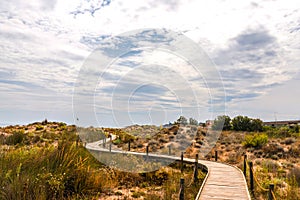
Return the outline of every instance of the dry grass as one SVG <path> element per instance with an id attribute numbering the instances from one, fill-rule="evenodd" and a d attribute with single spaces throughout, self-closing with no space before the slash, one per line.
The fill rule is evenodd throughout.
<path id="1" fill-rule="evenodd" d="M 127 173 L 106 167 L 98 162 L 81 144 L 77 135 L 75 126 L 68 126 L 62 123 L 46 122 L 48 123 L 36 123 L 25 126 L 13 126 L 0 128 L 0 186 L 0 199 L 8 200 L 19 199 L 109 199 L 176 199 L 179 191 L 179 183 L 180 177 L 184 176 L 188 184 L 192 178 L 192 166 L 186 166 L 184 175 L 181 174 L 177 163 L 168 167 L 164 167 L 156 171 L 149 173 Z M 187 189 L 187 199 L 193 199 L 197 193 L 201 183 L 197 185 L 193 185 Z M 93 128 L 93 134 L 89 136 L 88 140 L 97 138 L 97 134 L 98 130 Z M 129 138 L 124 132 L 120 131 L 120 138 L 125 140 Z M 201 181 L 204 177 L 204 173 L 200 172 L 199 177 Z"/>
<path id="2" fill-rule="evenodd" d="M 268 132 L 259 134 L 255 133 L 242 132 L 224 131 L 215 146 L 207 156 L 208 159 L 214 159 L 214 152 L 218 150 L 218 160 L 224 162 L 236 165 L 242 169 L 243 167 L 243 156 L 246 152 L 248 156 L 248 160 L 252 160 L 254 164 L 255 173 L 260 183 L 264 188 L 268 188 L 270 183 L 275 184 L 275 192 L 277 199 L 285 199 L 289 200 L 300 199 L 300 171 L 300 139 L 299 135 L 287 131 L 288 129 L 280 127 L 278 131 L 272 129 L 273 133 L 268 128 Z M 262 191 L 256 185 L 256 190 L 255 199 L 267 199 L 267 193 Z M 254 137 L 263 135 L 262 142 L 258 141 L 251 141 Z M 284 130 L 287 137 L 278 133 Z M 269 135 L 267 139 L 265 139 L 265 135 Z M 261 145 L 255 145 L 259 143 Z"/>

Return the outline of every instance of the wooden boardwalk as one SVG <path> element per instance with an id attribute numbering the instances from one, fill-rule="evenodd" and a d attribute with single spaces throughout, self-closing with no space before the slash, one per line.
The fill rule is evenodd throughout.
<path id="1" fill-rule="evenodd" d="M 229 165 L 221 163 L 201 160 L 199 160 L 199 164 L 200 163 L 208 167 L 209 172 L 206 180 L 203 184 L 202 188 L 200 192 L 200 200 L 240 200 L 249 200 L 251 199 L 248 191 L 247 184 L 244 177 L 242 173 L 239 169 Z"/>
<path id="2" fill-rule="evenodd" d="M 208 171 L 206 178 L 202 185 L 196 198 L 196 200 L 251 200 L 247 186 L 247 184 L 242 171 L 235 167 L 225 164 L 217 162 L 202 160 L 198 160 L 199 164 L 207 167 Z M 106 149 L 102 148 L 102 141 L 96 141 L 98 142 L 88 143 L 86 146 L 87 149 L 99 151 L 109 151 Z M 171 156 L 165 156 L 153 154 L 149 154 L 150 157 L 164 157 L 168 159 L 176 160 L 180 160 L 180 158 Z M 193 163 L 196 161 L 193 159 L 184 158 L 184 161 L 187 162 Z M 141 154 L 146 155 L 145 153 L 127 152 L 128 153 L 137 154 Z M 116 150 L 115 149 L 114 153 L 124 153 L 124 152 Z"/>

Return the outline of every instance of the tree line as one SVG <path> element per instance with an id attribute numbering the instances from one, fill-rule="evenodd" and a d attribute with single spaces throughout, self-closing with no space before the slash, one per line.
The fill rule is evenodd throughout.
<path id="1" fill-rule="evenodd" d="M 175 124 L 179 124 L 186 125 L 188 124 L 193 125 L 199 125 L 199 122 L 195 119 L 190 117 L 189 120 L 185 117 L 183 116 L 181 116 L 177 119 L 178 120 L 173 123 Z"/>
<path id="2" fill-rule="evenodd" d="M 263 131 L 263 121 L 259 119 L 250 118 L 246 116 L 237 116 L 232 119 L 229 116 L 225 115 L 221 115 L 223 116 L 218 116 L 214 121 L 212 127 L 212 129 L 217 130 L 227 130 L 244 131 L 259 132 Z"/>

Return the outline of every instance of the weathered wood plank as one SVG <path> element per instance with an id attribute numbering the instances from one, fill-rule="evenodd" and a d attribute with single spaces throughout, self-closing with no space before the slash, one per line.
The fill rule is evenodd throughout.
<path id="1" fill-rule="evenodd" d="M 209 170 L 209 174 L 200 195 L 200 200 L 216 200 L 220 199 L 227 200 L 225 199 L 238 200 L 250 200 L 250 196 L 248 191 L 246 182 L 242 173 L 240 170 L 232 166 L 216 162 L 204 161 L 201 160 L 198 162 L 207 166 Z"/>

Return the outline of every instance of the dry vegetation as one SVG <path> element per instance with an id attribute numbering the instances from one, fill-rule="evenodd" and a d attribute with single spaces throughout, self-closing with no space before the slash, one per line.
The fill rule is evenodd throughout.
<path id="1" fill-rule="evenodd" d="M 69 126 L 63 123 L 49 122 L 45 121 L 41 123 L 35 123 L 24 126 L 11 126 L 0 128 L 0 199 L 105 199 L 174 199 L 178 198 L 180 177 L 184 177 L 188 184 L 192 178 L 193 165 L 186 165 L 184 173 L 182 176 L 177 163 L 162 168 L 156 171 L 149 173 L 127 173 L 112 169 L 101 164 L 84 148 L 77 135 L 75 126 Z M 119 145 L 125 144 L 127 141 L 136 139 L 136 137 L 120 129 L 107 129 L 105 128 L 97 129 L 90 127 L 88 136 L 84 138 L 87 141 L 92 141 L 103 138 L 99 132 L 110 133 L 116 133 L 119 137 Z M 201 182 L 197 185 L 192 185 L 186 189 L 187 199 L 193 199 L 199 190 Z M 199 179 L 203 180 L 205 173 L 199 173 Z"/>
<path id="2" fill-rule="evenodd" d="M 210 154 L 205 158 L 213 160 L 215 150 L 218 151 L 218 161 L 229 163 L 237 166 L 243 170 L 243 156 L 246 152 L 249 161 L 253 161 L 255 174 L 259 182 L 264 188 L 268 188 L 270 183 L 275 184 L 275 194 L 277 199 L 282 199 L 293 200 L 300 199 L 300 138 L 298 132 L 286 127 L 279 128 L 268 128 L 263 132 L 259 133 L 227 131 L 223 132 L 216 145 L 212 150 Z M 254 199 L 267 199 L 267 193 L 262 191 L 256 184 L 255 187 L 255 192 Z"/>
<path id="3" fill-rule="evenodd" d="M 63 123 L 45 122 L 35 123 L 24 126 L 11 126 L 0 128 L 0 199 L 174 199 L 178 198 L 180 173 L 178 164 L 173 164 L 150 173 L 126 173 L 106 167 L 98 162 L 83 146 L 78 137 L 75 126 L 69 126 Z M 214 147 L 205 159 L 214 160 L 214 151 L 218 150 L 218 160 L 235 165 L 243 169 L 243 155 L 248 154 L 248 160 L 253 161 L 255 174 L 261 185 L 266 189 L 270 183 L 275 183 L 275 194 L 278 199 L 285 199 L 289 200 L 300 199 L 300 140 L 298 127 L 288 127 L 272 128 L 264 127 L 263 132 L 249 132 L 223 131 Z M 189 131 L 176 125 L 168 128 L 135 125 L 122 129 L 100 128 L 89 127 L 88 132 L 83 139 L 88 142 L 102 139 L 104 135 L 114 134 L 118 137 L 112 142 L 116 148 L 127 150 L 129 141 L 131 145 L 131 151 L 144 152 L 148 144 L 150 152 L 156 152 L 168 154 L 168 146 L 172 145 L 172 155 L 181 151 L 177 146 L 185 145 L 189 146 L 184 153 L 186 157 L 193 157 L 213 142 L 208 136 L 207 128 L 190 126 Z M 192 179 L 192 166 L 186 165 L 184 176 L 187 183 Z M 193 199 L 198 192 L 199 186 L 192 186 L 188 189 L 188 199 Z M 261 191 L 256 185 L 254 199 L 266 199 L 266 192 Z M 200 181 L 204 178 L 205 173 L 200 173 Z"/>
<path id="4" fill-rule="evenodd" d="M 275 184 L 275 194 L 278 199 L 282 199 L 293 200 L 300 199 L 300 145 L 299 128 L 297 127 L 277 127 L 279 128 L 264 127 L 261 132 L 224 131 L 223 131 L 214 147 L 205 157 L 205 159 L 214 160 L 215 151 L 218 150 L 218 159 L 219 161 L 235 165 L 243 170 L 243 162 L 244 154 L 247 154 L 248 160 L 254 162 L 254 171 L 257 179 L 263 188 L 268 188 L 270 183 Z M 157 132 L 151 137 L 138 138 L 138 132 L 144 130 L 137 126 L 124 129 L 128 132 L 136 132 L 136 137 L 133 141 L 133 151 L 139 151 L 143 152 L 145 149 L 145 145 L 149 145 L 154 152 L 162 151 L 163 153 L 167 154 L 166 148 L 170 143 L 176 139 L 180 129 L 177 125 L 169 128 L 152 129 Z M 207 129 L 202 127 L 198 127 L 194 139 L 189 141 L 191 145 L 185 150 L 185 156 L 193 158 L 195 154 L 200 152 L 210 143 L 213 138 L 209 138 Z M 255 184 L 255 192 L 253 195 L 253 199 L 267 199 L 267 193 L 263 191 Z M 126 149 L 128 145 L 124 144 L 121 148 Z"/>

